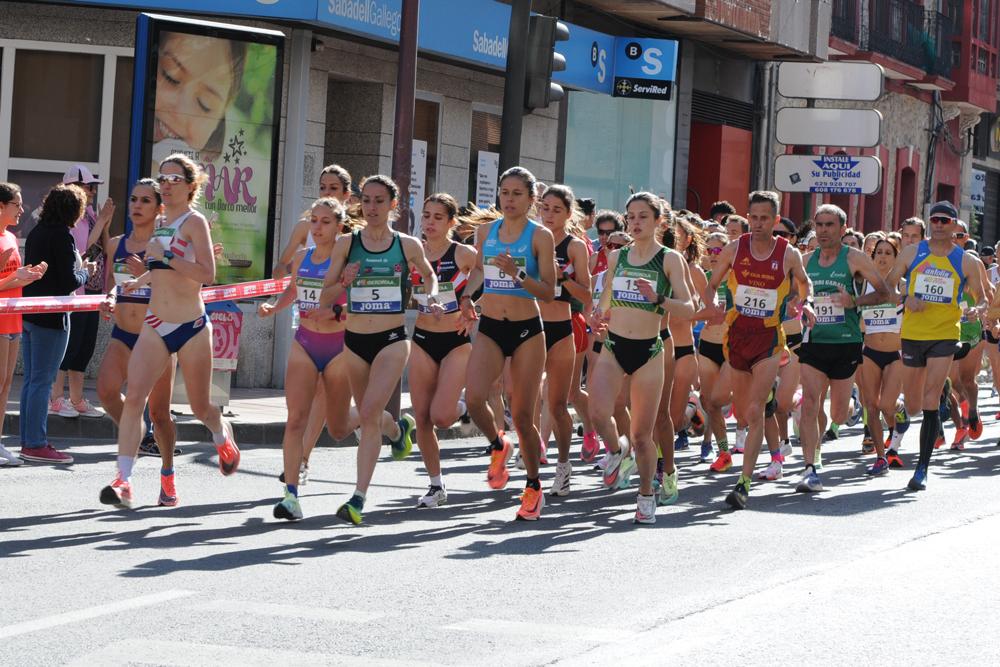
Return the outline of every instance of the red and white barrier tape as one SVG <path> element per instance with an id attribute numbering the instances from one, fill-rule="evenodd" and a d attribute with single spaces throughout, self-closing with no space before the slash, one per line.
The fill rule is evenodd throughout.
<path id="1" fill-rule="evenodd" d="M 103 294 L 91 295 L 45 296 L 0 299 L 0 313 L 20 313 L 24 314 L 64 312 L 95 311 L 106 298 Z M 217 302 L 272 295 L 284 291 L 289 283 L 290 278 L 279 279 L 271 279 L 202 288 L 202 296 L 204 303 Z"/>

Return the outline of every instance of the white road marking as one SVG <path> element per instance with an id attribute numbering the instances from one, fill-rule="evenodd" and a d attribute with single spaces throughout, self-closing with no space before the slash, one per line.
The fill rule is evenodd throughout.
<path id="1" fill-rule="evenodd" d="M 195 591 L 177 590 L 170 590 L 162 592 L 133 598 L 62 613 L 0 627 L 0 639 L 6 638 L 68 624 L 74 623 L 143 607 L 150 606 L 177 599 L 194 595 Z"/>
<path id="2" fill-rule="evenodd" d="M 271 667 L 275 665 L 288 664 L 299 666 L 324 665 L 364 665 L 368 667 L 411 667 L 431 664 L 424 660 L 417 662 L 374 658 L 370 656 L 318 653 L 157 640 L 132 639 L 115 643 L 80 657 L 68 664 L 73 667 L 90 667 L 96 664 L 151 664 L 184 667 L 204 667 L 227 664 L 238 665 L 242 667 Z"/>
<path id="3" fill-rule="evenodd" d="M 617 628 L 603 628 L 583 626 L 514 621 L 495 619 L 473 619 L 447 625 L 441 629 L 543 638 L 548 640 L 565 638 L 569 640 L 602 643 L 610 643 L 631 640 L 637 633 Z"/>
<path id="4" fill-rule="evenodd" d="M 328 608 L 227 600 L 214 600 L 203 603 L 192 605 L 193 609 L 216 612 L 237 613 L 248 613 L 267 616 L 325 621 L 334 622 L 365 623 L 382 618 L 386 614 L 361 611 Z"/>

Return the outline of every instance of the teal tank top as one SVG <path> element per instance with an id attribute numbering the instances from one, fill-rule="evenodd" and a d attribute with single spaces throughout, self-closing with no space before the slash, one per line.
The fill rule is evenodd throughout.
<path id="1" fill-rule="evenodd" d="M 347 290 L 349 312 L 361 314 L 399 314 L 404 312 L 404 308 L 409 299 L 410 283 L 407 263 L 398 232 L 393 232 L 392 242 L 386 250 L 379 252 L 374 252 L 365 248 L 361 236 L 361 230 L 353 231 L 347 264 L 360 263 L 359 273 Z"/>
<path id="2" fill-rule="evenodd" d="M 807 341 L 817 343 L 860 343 L 862 339 L 859 321 L 860 317 L 857 308 L 843 308 L 833 303 L 832 296 L 838 293 L 841 286 L 849 294 L 856 295 L 854 278 L 847 259 L 851 247 L 843 246 L 832 264 L 827 267 L 821 266 L 819 260 L 820 254 L 818 250 L 814 252 L 807 265 L 806 272 L 814 286 L 814 311 L 816 315 L 816 324 L 809 332 Z"/>

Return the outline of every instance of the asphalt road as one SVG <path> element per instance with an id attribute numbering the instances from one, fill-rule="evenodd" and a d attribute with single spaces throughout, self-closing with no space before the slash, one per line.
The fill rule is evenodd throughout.
<path id="1" fill-rule="evenodd" d="M 140 508 L 129 513 L 98 505 L 97 492 L 113 477 L 113 444 L 74 444 L 75 466 L 59 469 L 37 466 L 0 470 L 0 665 L 226 664 L 259 665 L 339 664 L 390 665 L 692 664 L 996 664 L 1000 591 L 995 562 L 1000 549 L 1000 424 L 993 420 L 998 400 L 987 399 L 985 436 L 962 452 L 937 451 L 926 493 L 904 491 L 915 459 L 917 426 L 907 436 L 902 454 L 909 468 L 878 479 L 865 478 L 858 428 L 824 447 L 824 493 L 808 496 L 793 493 L 795 473 L 780 481 L 753 485 L 749 510 L 735 514 L 722 503 L 738 471 L 710 477 L 693 450 L 679 455 L 682 488 L 678 505 L 659 509 L 656 526 L 633 526 L 635 491 L 606 492 L 588 466 L 575 462 L 572 496 L 550 502 L 538 523 L 512 522 L 524 473 L 514 472 L 507 491 L 488 490 L 482 440 L 447 440 L 444 453 L 450 504 L 436 510 L 411 509 L 426 484 L 418 458 L 380 462 L 361 528 L 342 523 L 333 514 L 353 488 L 354 449 L 321 449 L 314 454 L 311 481 L 303 490 L 304 522 L 280 523 L 271 518 L 281 460 L 277 446 L 246 448 L 239 474 L 221 478 L 211 446 L 191 443 L 176 465 L 180 508 L 155 508 L 158 462 L 142 458 L 135 479 Z M 802 468 L 797 449 L 786 470 Z"/>

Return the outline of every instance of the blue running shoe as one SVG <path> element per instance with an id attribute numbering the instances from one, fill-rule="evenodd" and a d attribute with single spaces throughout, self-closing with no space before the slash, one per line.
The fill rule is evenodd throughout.
<path id="1" fill-rule="evenodd" d="M 398 439 L 391 442 L 391 450 L 393 459 L 398 461 L 407 458 L 412 451 L 413 439 L 413 435 L 415 431 L 415 420 L 410 414 L 403 414 L 397 422 L 400 430 L 400 435 Z"/>
<path id="2" fill-rule="evenodd" d="M 674 447 L 675 451 L 681 451 L 689 449 L 689 442 L 688 435 L 686 430 L 681 430 L 677 435 L 675 440 Z"/>
<path id="3" fill-rule="evenodd" d="M 699 460 L 700 463 L 708 463 L 714 461 L 715 455 L 714 446 L 709 442 L 703 442 L 701 446 Z"/>
<path id="4" fill-rule="evenodd" d="M 927 467 L 923 465 L 918 465 L 913 476 L 907 485 L 910 490 L 917 491 L 926 490 L 927 472 Z"/>
<path id="5" fill-rule="evenodd" d="M 866 470 L 866 474 L 873 476 L 881 476 L 887 474 L 889 470 L 889 464 L 887 458 L 878 458 L 874 464 Z"/>
<path id="6" fill-rule="evenodd" d="M 808 466 L 804 472 L 801 479 L 797 485 L 795 491 L 801 493 L 810 493 L 823 491 L 823 486 L 819 476 L 814 467 Z"/>

